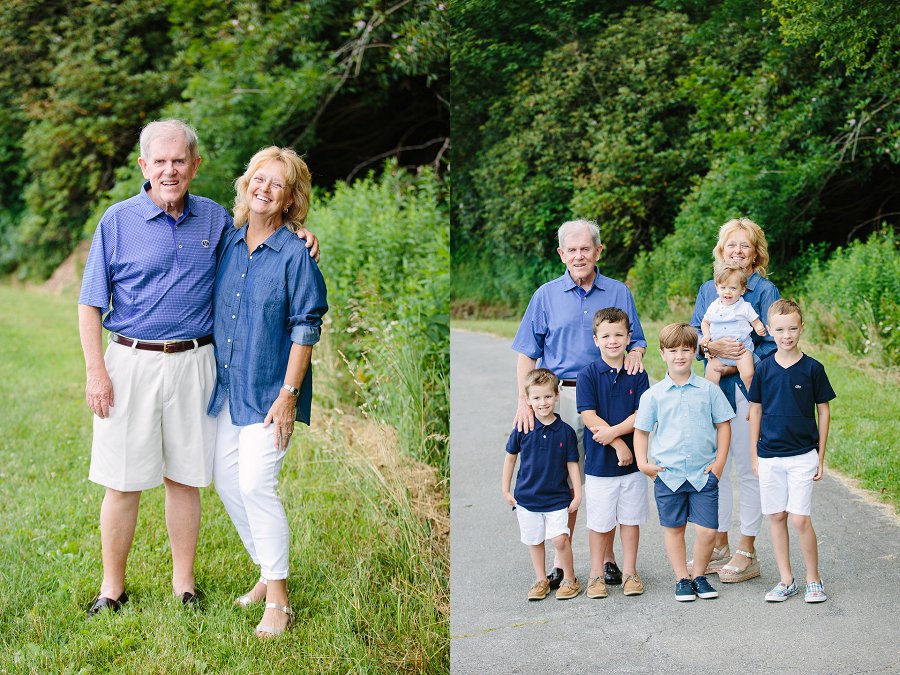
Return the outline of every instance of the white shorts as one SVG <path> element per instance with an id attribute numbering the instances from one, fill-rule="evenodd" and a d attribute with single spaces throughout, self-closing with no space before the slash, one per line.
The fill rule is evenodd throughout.
<path id="1" fill-rule="evenodd" d="M 518 505 L 516 511 L 519 523 L 522 544 L 531 545 L 538 545 L 547 540 L 551 540 L 562 534 L 569 535 L 568 520 L 568 509 L 565 508 L 549 512 L 535 512 L 529 511 Z"/>
<path id="2" fill-rule="evenodd" d="M 624 476 L 602 477 L 588 475 L 585 477 L 584 496 L 587 512 L 586 523 L 589 530 L 604 533 L 614 529 L 618 525 L 641 525 L 649 519 L 648 481 L 642 472 L 638 471 Z"/>
<path id="3" fill-rule="evenodd" d="M 793 514 L 807 516 L 811 515 L 813 479 L 818 470 L 818 453 L 814 449 L 802 455 L 785 457 L 765 458 L 758 458 L 759 481 L 762 513 L 767 515 L 786 511 Z"/>
<path id="4" fill-rule="evenodd" d="M 105 352 L 105 363 L 112 382 L 114 403 L 107 418 L 93 417 L 93 441 L 89 480 L 119 491 L 139 491 L 159 486 L 165 477 L 175 482 L 194 487 L 207 487 L 211 482 L 217 420 L 205 414 L 215 383 L 216 371 L 213 344 L 182 352 L 169 353 L 141 350 L 111 342 Z"/>

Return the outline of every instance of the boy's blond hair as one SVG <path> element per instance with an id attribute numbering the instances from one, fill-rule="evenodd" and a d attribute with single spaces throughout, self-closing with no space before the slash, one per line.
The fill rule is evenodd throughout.
<path id="1" fill-rule="evenodd" d="M 543 368 L 538 368 L 529 372 L 526 376 L 524 386 L 526 395 L 528 395 L 530 387 L 537 385 L 537 386 L 550 385 L 556 393 L 559 389 L 559 378 L 550 370 Z"/>
<path id="2" fill-rule="evenodd" d="M 717 261 L 714 266 L 714 283 L 717 285 L 727 282 L 733 275 L 737 275 L 741 287 L 746 289 L 749 276 L 747 269 L 731 261 Z"/>
<path id="3" fill-rule="evenodd" d="M 803 321 L 803 317 L 801 309 L 798 303 L 790 299 L 778 299 L 770 306 L 767 317 L 770 322 L 772 316 L 781 315 L 788 315 L 793 313 L 797 313 L 802 325 Z"/>
<path id="4" fill-rule="evenodd" d="M 616 307 L 607 307 L 597 311 L 594 316 L 593 321 L 593 330 L 595 334 L 598 327 L 602 322 L 615 323 L 624 323 L 627 331 L 631 333 L 630 321 L 626 312 Z"/>
<path id="5" fill-rule="evenodd" d="M 697 330 L 688 323 L 673 323 L 662 328 L 659 335 L 660 349 L 672 349 L 680 347 L 687 346 L 696 351 L 698 340 Z"/>

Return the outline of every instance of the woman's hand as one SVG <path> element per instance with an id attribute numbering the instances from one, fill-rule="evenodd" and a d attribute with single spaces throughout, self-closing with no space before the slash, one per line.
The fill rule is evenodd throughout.
<path id="1" fill-rule="evenodd" d="M 280 450 L 286 450 L 290 442 L 293 433 L 296 414 L 297 397 L 283 389 L 270 408 L 263 422 L 265 428 L 271 423 L 275 423 L 274 434 L 275 447 Z"/>
<path id="2" fill-rule="evenodd" d="M 726 337 L 708 342 L 708 351 L 710 356 L 719 357 L 723 357 L 729 359 L 736 359 L 743 355 L 745 349 L 741 343 L 729 337 Z"/>

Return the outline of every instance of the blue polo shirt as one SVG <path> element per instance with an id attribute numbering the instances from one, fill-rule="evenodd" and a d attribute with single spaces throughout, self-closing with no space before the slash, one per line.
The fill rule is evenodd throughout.
<path id="1" fill-rule="evenodd" d="M 113 205 L 103 215 L 95 231 L 89 256 L 85 266 L 79 304 L 98 307 L 105 316 L 102 323 L 107 329 L 136 339 L 155 340 L 193 339 L 211 334 L 213 329 L 212 308 L 213 285 L 216 267 L 216 249 L 222 235 L 232 224 L 231 215 L 215 201 L 193 195 L 186 195 L 183 215 L 176 221 L 152 201 L 146 191 L 150 184 L 146 182 L 138 195 Z"/>
<path id="2" fill-rule="evenodd" d="M 755 272 L 748 278 L 746 291 L 742 297 L 756 311 L 763 323 L 767 323 L 768 311 L 773 302 L 780 298 L 780 292 L 773 283 Z M 702 319 L 710 305 L 718 296 L 713 279 L 709 280 L 700 287 L 690 325 L 696 328 L 700 336 Z M 776 351 L 774 340 L 770 335 L 760 336 L 754 332 L 750 333 L 754 348 L 754 355 L 760 360 L 765 359 Z M 746 397 L 747 392 L 738 373 L 733 375 L 722 377 L 719 385 L 732 407 L 736 409 L 734 389 L 737 385 Z M 698 349 L 698 360 L 705 360 L 702 351 Z"/>
<path id="3" fill-rule="evenodd" d="M 601 275 L 595 266 L 595 278 L 591 290 L 585 291 L 573 281 L 568 272 L 538 288 L 528 305 L 512 345 L 512 349 L 532 359 L 540 359 L 542 367 L 549 369 L 561 379 L 573 380 L 584 367 L 597 359 L 597 348 L 593 340 L 593 317 L 598 310 L 608 307 L 617 307 L 627 313 L 631 326 L 632 338 L 627 349 L 647 346 L 631 292 L 625 284 Z"/>
<path id="4" fill-rule="evenodd" d="M 715 424 L 732 420 L 734 412 L 719 387 L 691 372 L 689 380 L 683 385 L 676 385 L 669 376 L 649 388 L 641 397 L 634 428 L 649 432 L 656 428 L 649 452 L 657 464 L 667 469 L 657 475 L 673 493 L 687 480 L 698 492 L 704 488 L 709 477 L 703 470 L 715 460 L 717 436 Z"/>
<path id="5" fill-rule="evenodd" d="M 760 438 L 757 445 L 758 457 L 765 458 L 801 455 L 818 448 L 819 438 L 815 414 L 816 404 L 828 402 L 836 397 L 821 363 L 804 354 L 799 361 L 787 368 L 782 367 L 773 357 L 758 364 L 749 392 L 748 400 L 762 405 L 762 420 Z"/>
<path id="6" fill-rule="evenodd" d="M 637 410 L 640 397 L 649 387 L 649 380 L 646 372 L 629 375 L 624 369 L 618 370 L 610 366 L 602 358 L 583 369 L 578 375 L 576 385 L 576 405 L 579 413 L 586 410 L 593 411 L 611 426 L 621 423 Z M 585 475 L 610 477 L 627 475 L 639 471 L 635 462 L 623 467 L 618 465 L 618 459 L 614 448 L 594 441 L 590 432 L 586 428 L 584 436 L 585 460 Z M 620 437 L 633 452 L 633 434 L 627 434 Z"/>
<path id="7" fill-rule="evenodd" d="M 545 426 L 536 418 L 533 432 L 526 433 L 513 429 L 507 444 L 506 451 L 511 454 L 519 454 L 519 467 L 514 493 L 517 503 L 528 511 L 549 512 L 568 507 L 572 499 L 571 491 L 568 485 L 568 473 L 567 462 L 579 462 L 577 438 L 574 430 L 557 416 L 553 423 Z"/>

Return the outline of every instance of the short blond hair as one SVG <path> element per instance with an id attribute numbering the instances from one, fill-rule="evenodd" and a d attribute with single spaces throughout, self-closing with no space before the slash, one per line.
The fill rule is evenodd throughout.
<path id="1" fill-rule="evenodd" d="M 768 311 L 767 320 L 770 321 L 773 316 L 783 315 L 787 315 L 795 313 L 799 316 L 802 325 L 803 321 L 802 311 L 798 303 L 790 299 L 781 298 L 773 302 Z"/>
<path id="2" fill-rule="evenodd" d="M 287 185 L 285 186 L 290 195 L 291 203 L 283 217 L 284 224 L 294 233 L 304 225 L 309 209 L 311 186 L 311 173 L 306 164 L 293 149 L 271 146 L 259 151 L 251 158 L 243 175 L 235 181 L 234 223 L 235 227 L 241 227 L 248 221 L 249 205 L 245 196 L 251 177 L 262 166 L 270 162 L 278 162 L 283 166 Z"/>
<path id="3" fill-rule="evenodd" d="M 713 250 L 713 255 L 717 261 L 723 261 L 724 246 L 727 240 L 734 232 L 741 230 L 747 233 L 749 239 L 755 250 L 755 255 L 751 263 L 751 273 L 755 272 L 762 277 L 766 277 L 769 258 L 766 239 L 762 230 L 755 222 L 748 218 L 744 217 L 730 220 L 723 224 L 719 231 L 718 241 Z"/>
<path id="4" fill-rule="evenodd" d="M 741 286 L 746 289 L 749 276 L 747 269 L 731 261 L 717 261 L 714 266 L 713 281 L 717 285 L 727 282 L 733 275 L 737 275 Z"/>
<path id="5" fill-rule="evenodd" d="M 559 378 L 550 370 L 543 368 L 538 368 L 529 372 L 526 376 L 524 384 L 524 389 L 527 397 L 531 386 L 539 386 L 550 385 L 556 393 L 559 389 Z"/>
<path id="6" fill-rule="evenodd" d="M 696 351 L 698 342 L 698 337 L 696 329 L 689 324 L 684 322 L 668 324 L 661 329 L 659 336 L 660 349 L 671 349 L 686 346 Z"/>

